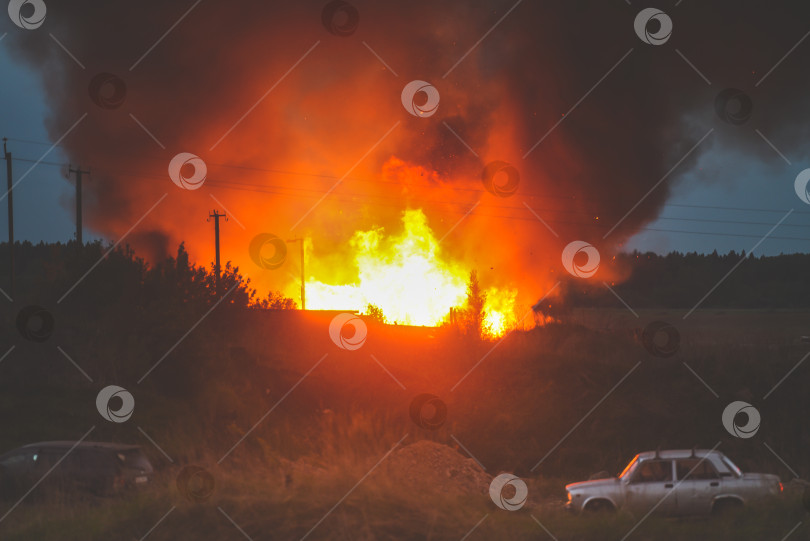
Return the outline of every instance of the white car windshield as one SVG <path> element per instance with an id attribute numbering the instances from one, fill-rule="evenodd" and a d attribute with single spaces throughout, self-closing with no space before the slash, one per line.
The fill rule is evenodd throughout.
<path id="1" fill-rule="evenodd" d="M 726 455 L 722 455 L 721 459 L 722 459 L 723 464 L 727 466 L 737 477 L 741 477 L 742 473 L 739 467 L 737 467 Z M 724 472 L 721 471 L 722 476 Z"/>

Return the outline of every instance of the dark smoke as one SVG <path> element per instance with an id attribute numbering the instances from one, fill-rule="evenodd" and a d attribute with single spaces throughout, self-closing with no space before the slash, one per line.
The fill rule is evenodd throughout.
<path id="1" fill-rule="evenodd" d="M 88 116 L 63 143 L 72 162 L 93 168 L 87 200 L 89 227 L 114 239 L 125 233 L 165 192 L 170 195 L 149 217 L 132 243 L 151 254 L 169 253 L 185 238 L 193 258 L 211 260 L 211 225 L 204 221 L 216 197 L 248 228 L 244 233 L 231 223 L 223 236 L 228 257 L 246 266 L 250 237 L 265 231 L 284 235 L 307 211 L 397 121 L 402 122 L 295 231 L 311 235 L 322 256 L 339 252 L 354 229 L 394 225 L 405 206 L 425 207 L 440 237 L 479 199 L 482 205 L 448 239 L 448 249 L 471 265 L 495 271 L 485 281 L 516 279 L 540 289 L 559 268 L 560 248 L 573 239 L 589 240 L 606 255 L 658 214 L 677 178 L 692 169 L 701 154 L 736 150 L 756 160 L 779 160 L 752 130 L 759 128 L 785 153 L 796 152 L 807 139 L 809 41 L 801 45 L 760 84 L 756 83 L 810 29 L 808 2 L 653 2 L 673 19 L 673 37 L 661 47 L 644 44 L 635 34 L 632 23 L 641 6 L 620 1 L 524 1 L 443 79 L 444 74 L 514 5 L 514 1 L 443 1 L 351 2 L 358 14 L 338 22 L 345 30 L 329 34 L 322 19 L 325 2 L 202 1 L 130 71 L 131 66 L 192 6 L 192 2 L 108 2 L 79 0 L 49 3 L 46 22 L 39 30 L 25 31 L 3 21 L 14 56 L 40 71 L 52 109 L 47 126 L 54 141 L 86 112 Z M 187 193 L 172 185 L 165 168 L 178 152 L 194 152 L 208 163 L 209 179 L 203 189 Z M 432 83 L 442 95 L 437 114 L 427 119 L 410 116 L 400 104 L 400 90 L 414 78 Z M 481 171 L 494 160 L 509 162 L 521 173 L 516 195 L 500 199 L 482 191 Z M 754 104 L 749 120 L 727 123 L 715 113 L 715 97 L 728 87 L 742 90 Z M 716 131 L 607 238 L 602 237 L 711 127 Z M 381 182 L 381 171 L 391 156 L 424 169 L 416 183 Z M 208 149 L 319 39 L 320 43 L 213 151 Z M 91 86 L 99 87 L 99 73 L 119 77 L 126 89 L 115 79 L 105 98 L 90 97 Z M 592 91 L 524 161 L 523 155 L 588 92 Z M 522 202 L 530 204 L 560 234 L 557 240 L 527 212 Z M 52 33 L 87 67 L 83 71 L 47 34 Z M 129 115 L 135 115 L 167 149 L 163 151 Z M 712 82 L 710 86 L 678 55 L 677 48 Z M 594 84 L 632 48 L 632 52 L 596 88 Z M 387 71 L 362 42 L 367 43 L 399 76 Z M 446 122 L 479 156 L 475 156 L 444 126 Z M 308 176 L 258 170 L 248 167 L 299 172 Z M 222 163 L 242 165 L 248 169 L 223 168 Z M 257 193 L 250 185 L 271 186 Z"/>

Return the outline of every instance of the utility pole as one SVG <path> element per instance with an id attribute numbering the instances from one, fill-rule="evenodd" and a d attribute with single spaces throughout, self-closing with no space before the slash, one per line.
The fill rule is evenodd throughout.
<path id="1" fill-rule="evenodd" d="M 299 237 L 290 239 L 286 242 L 300 242 L 300 255 L 301 277 L 301 309 L 306 311 L 305 292 L 305 277 L 304 254 L 304 239 Z"/>
<path id="2" fill-rule="evenodd" d="M 9 262 L 10 288 L 9 295 L 14 296 L 14 245 L 13 220 L 12 167 L 12 154 L 6 149 L 7 138 L 3 138 L 3 147 L 7 168 L 7 183 L 8 189 L 7 193 L 8 203 L 8 227 L 9 249 Z"/>
<path id="3" fill-rule="evenodd" d="M 224 217 L 227 222 L 227 218 L 225 214 L 220 214 L 215 210 L 209 215 L 208 222 L 213 217 L 215 221 L 215 274 L 216 294 L 219 298 L 221 292 L 220 281 L 220 238 L 219 219 Z"/>
<path id="4" fill-rule="evenodd" d="M 81 166 L 74 170 L 69 165 L 69 174 L 76 173 L 76 237 L 78 246 L 80 250 L 83 248 L 82 217 L 82 174 L 90 174 L 90 172 L 81 170 Z"/>

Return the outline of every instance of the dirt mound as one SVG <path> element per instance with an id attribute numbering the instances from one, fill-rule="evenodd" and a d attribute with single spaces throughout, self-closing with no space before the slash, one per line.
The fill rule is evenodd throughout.
<path id="1" fill-rule="evenodd" d="M 406 446 L 392 454 L 385 463 L 385 471 L 392 478 L 405 487 L 438 492 L 464 494 L 487 494 L 492 478 L 473 459 L 465 457 L 451 447 L 431 441 L 423 440 Z"/>

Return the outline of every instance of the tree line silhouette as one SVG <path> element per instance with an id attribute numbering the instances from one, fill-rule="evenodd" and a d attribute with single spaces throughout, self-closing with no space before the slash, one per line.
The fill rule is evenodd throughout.
<path id="1" fill-rule="evenodd" d="M 607 282 L 627 304 L 635 308 L 692 308 L 704 295 L 717 286 L 700 306 L 705 308 L 756 309 L 784 309 L 807 308 L 810 304 L 810 254 L 792 254 L 756 257 L 732 251 L 724 255 L 714 252 L 710 254 L 672 252 L 666 255 L 635 252 L 629 253 L 618 253 L 615 258 L 603 263 L 610 274 L 625 278 Z M 564 293 L 562 297 L 567 307 L 618 307 L 619 300 L 602 284 L 598 273 L 592 280 L 565 280 L 562 285 Z"/>
<path id="2" fill-rule="evenodd" d="M 746 253 L 706 254 L 673 252 L 663 255 L 636 252 L 620 253 L 601 264 L 604 270 L 588 281 L 562 275 L 559 295 L 537 308 L 547 315 L 560 316 L 577 307 L 618 308 L 619 304 L 614 292 L 633 308 L 689 309 L 712 289 L 700 307 L 739 309 L 796 309 L 810 307 L 810 254 L 791 254 L 755 257 Z M 184 244 L 179 245 L 176 255 L 154 263 L 148 263 L 126 245 L 111 250 L 100 241 L 85 244 L 80 251 L 75 242 L 34 244 L 26 241 L 15 243 L 15 296 L 44 304 L 53 303 L 64 296 L 70 306 L 81 306 L 92 311 L 108 305 L 116 298 L 135 306 L 179 304 L 190 307 L 208 305 L 216 298 L 214 267 L 190 263 Z M 228 262 L 221 270 L 221 292 L 227 292 L 227 304 L 246 308 L 271 309 L 296 309 L 297 303 L 276 290 L 261 296 L 237 267 Z M 480 327 L 484 297 L 474 269 L 468 284 L 468 300 L 456 313 L 464 327 Z M 2 242 L 0 251 L 0 287 L 6 291 L 10 282 L 8 263 L 9 245 Z M 373 304 L 364 309 L 373 320 L 384 321 L 386 316 Z M 603 281 L 609 284 L 613 293 L 604 286 Z"/>

